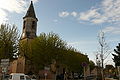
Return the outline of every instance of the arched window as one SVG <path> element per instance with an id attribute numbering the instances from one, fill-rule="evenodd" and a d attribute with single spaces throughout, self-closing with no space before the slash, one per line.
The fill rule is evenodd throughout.
<path id="1" fill-rule="evenodd" d="M 23 25 L 23 29 L 25 29 L 26 20 L 25 22 L 24 20 Z"/>
<path id="2" fill-rule="evenodd" d="M 34 29 L 36 25 L 36 22 L 34 21 L 32 21 L 32 28 Z"/>
<path id="3" fill-rule="evenodd" d="M 26 32 L 26 36 L 29 37 L 30 37 L 30 32 Z"/>

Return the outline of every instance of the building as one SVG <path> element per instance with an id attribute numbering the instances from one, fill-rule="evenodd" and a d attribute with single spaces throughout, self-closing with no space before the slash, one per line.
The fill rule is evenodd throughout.
<path id="1" fill-rule="evenodd" d="M 29 75 L 34 74 L 35 67 L 32 64 L 30 60 L 31 59 L 28 59 L 26 54 L 30 54 L 27 52 L 33 51 L 29 48 L 33 45 L 29 44 L 29 42 L 30 44 L 32 40 L 38 36 L 36 35 L 37 29 L 37 24 L 38 18 L 37 20 L 34 8 L 32 0 L 31 3 L 28 9 L 26 14 L 23 18 L 23 23 L 22 34 L 20 40 L 20 55 L 17 60 L 15 60 L 12 62 L 10 67 L 11 73 L 24 73 Z M 53 62 L 48 68 L 50 69 L 46 69 L 40 70 L 38 74 L 39 74 L 42 80 L 43 77 L 43 80 L 46 76 L 47 79 L 55 80 L 56 75 L 55 71 L 56 73 L 56 63 L 54 60 Z M 62 67 L 60 70 L 61 70 L 61 73 L 63 73 L 62 71 Z"/>
<path id="2" fill-rule="evenodd" d="M 34 39 L 36 37 L 37 23 L 38 19 L 36 17 L 35 11 L 34 10 L 33 3 L 32 0 L 28 10 L 26 14 L 23 18 L 23 28 L 21 38 L 21 40 L 32 39 Z"/>
<path id="3" fill-rule="evenodd" d="M 23 18 L 23 25 L 22 34 L 20 40 L 20 55 L 17 60 L 13 61 L 11 64 L 12 68 L 11 66 L 11 73 L 28 73 L 31 67 L 30 64 L 26 64 L 27 60 L 25 56 L 27 56 L 25 54 L 25 50 L 22 49 L 22 48 L 27 41 L 27 43 L 28 45 L 31 41 L 32 40 L 36 37 L 37 37 L 36 34 L 37 28 L 37 24 L 38 18 L 37 20 L 36 15 L 34 9 L 33 2 L 31 1 L 30 5 L 25 16 Z M 27 46 L 26 49 L 28 48 Z"/>

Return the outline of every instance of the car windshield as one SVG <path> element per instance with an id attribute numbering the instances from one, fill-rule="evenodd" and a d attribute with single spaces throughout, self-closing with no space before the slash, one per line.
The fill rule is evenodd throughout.
<path id="1" fill-rule="evenodd" d="M 26 80 L 31 80 L 29 76 L 26 76 Z"/>
<path id="2" fill-rule="evenodd" d="M 24 80 L 24 76 L 20 76 L 20 80 Z"/>

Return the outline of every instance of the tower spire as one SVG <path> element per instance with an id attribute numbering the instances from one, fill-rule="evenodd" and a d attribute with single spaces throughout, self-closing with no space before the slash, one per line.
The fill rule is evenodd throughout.
<path id="1" fill-rule="evenodd" d="M 21 37 L 21 40 L 26 39 L 32 39 L 36 37 L 37 25 L 38 18 L 37 20 L 34 9 L 33 2 L 31 1 L 30 5 L 25 16 L 23 18 L 23 29 Z"/>
<path id="2" fill-rule="evenodd" d="M 36 15 L 34 10 L 33 1 L 31 1 L 31 3 L 29 7 L 25 16 L 24 18 L 23 16 L 23 19 L 27 17 L 29 17 L 36 18 L 37 20 Z"/>

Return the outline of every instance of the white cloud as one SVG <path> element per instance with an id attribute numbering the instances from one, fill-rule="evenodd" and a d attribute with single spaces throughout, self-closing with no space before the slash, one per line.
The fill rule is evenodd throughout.
<path id="1" fill-rule="evenodd" d="M 5 10 L 9 12 L 15 12 L 19 13 L 24 11 L 25 8 L 24 7 L 25 1 L 21 0 L 20 1 L 14 0 L 1 0 L 0 3 L 0 5 L 1 3 L 0 8 Z"/>
<path id="2" fill-rule="evenodd" d="M 0 24 L 5 22 L 6 20 L 7 22 L 7 17 L 6 19 L 7 15 L 4 11 L 0 9 Z"/>
<path id="3" fill-rule="evenodd" d="M 78 13 L 77 12 L 73 12 L 70 14 L 74 17 L 76 17 Z"/>
<path id="4" fill-rule="evenodd" d="M 86 20 L 87 21 L 91 19 L 91 18 L 95 18 L 100 17 L 100 15 L 97 11 L 97 9 L 90 9 L 92 10 L 88 10 L 87 12 L 81 12 L 80 15 L 79 20 Z"/>
<path id="5" fill-rule="evenodd" d="M 59 13 L 59 17 L 65 17 L 69 16 L 69 12 L 65 11 Z"/>
<path id="6" fill-rule="evenodd" d="M 88 10 L 84 12 L 79 12 L 79 13 L 74 11 L 72 12 L 62 11 L 64 12 L 59 13 L 59 17 L 63 17 L 72 16 L 76 17 L 79 21 L 83 21 L 87 22 L 85 21 L 90 22 L 95 24 L 104 23 L 113 23 L 120 22 L 120 0 L 101 0 L 101 4 L 100 2 L 99 6 L 95 7 L 97 6 L 92 6 L 91 9 Z"/>
<path id="7" fill-rule="evenodd" d="M 102 30 L 106 33 L 119 34 L 120 34 L 120 27 L 115 27 L 109 26 L 111 27 L 107 27 Z"/>
<path id="8" fill-rule="evenodd" d="M 85 12 L 81 12 L 80 14 L 80 18 L 79 19 L 83 21 L 88 21 L 96 24 L 101 23 L 107 22 L 107 23 L 111 22 L 109 23 L 114 22 L 120 22 L 120 0 L 103 0 L 100 5 L 100 7 L 92 9 L 89 10 Z"/>
<path id="9" fill-rule="evenodd" d="M 78 13 L 74 11 L 72 12 L 62 11 L 64 12 L 60 12 L 59 15 L 59 17 L 63 17 L 62 18 L 70 16 L 77 17 Z"/>
<path id="10" fill-rule="evenodd" d="M 30 0 L 0 0 L 0 24 L 7 20 L 8 20 L 8 14 L 11 13 L 15 13 L 13 12 L 18 13 L 22 13 L 26 10 L 26 6 L 27 6 L 29 2 L 30 4 Z M 39 0 L 34 0 L 32 1 L 36 2 Z"/>

